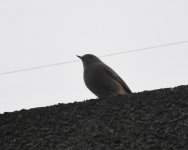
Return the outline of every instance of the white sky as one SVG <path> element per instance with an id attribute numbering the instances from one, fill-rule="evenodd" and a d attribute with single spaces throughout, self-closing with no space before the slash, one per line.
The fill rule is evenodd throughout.
<path id="1" fill-rule="evenodd" d="M 76 55 L 82 55 L 88 53 L 94 54 L 98 56 L 106 54 L 169 43 L 188 40 L 188 0 L 182 0 L 103 0 L 34 0 L 30 1 L 20 0 L 0 0 L 0 72 L 39 66 L 73 60 L 77 60 Z M 0 76 L 0 113 L 7 111 L 11 111 L 30 108 L 77 101 L 82 101 L 87 99 L 96 98 L 84 85 L 83 76 L 83 67 L 81 61 L 70 64 L 13 74 L 3 75 Z M 188 44 L 180 44 L 153 50 L 107 57 L 101 58 L 104 62 L 115 70 L 125 81 L 134 92 L 161 88 L 172 87 L 184 84 L 188 84 Z"/>

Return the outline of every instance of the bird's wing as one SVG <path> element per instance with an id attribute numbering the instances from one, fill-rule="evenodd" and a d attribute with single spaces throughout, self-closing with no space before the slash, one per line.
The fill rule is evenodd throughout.
<path id="1" fill-rule="evenodd" d="M 126 91 L 126 92 L 131 93 L 132 93 L 132 92 L 125 82 L 124 82 L 118 74 L 109 67 L 106 65 L 105 65 L 104 69 L 105 67 L 105 72 L 109 75 L 114 79 L 118 81 L 123 87 Z"/>

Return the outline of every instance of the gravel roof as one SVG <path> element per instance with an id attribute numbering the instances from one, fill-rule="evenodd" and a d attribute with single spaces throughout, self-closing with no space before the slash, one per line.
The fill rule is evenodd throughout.
<path id="1" fill-rule="evenodd" d="M 66 104 L 60 104 L 52 106 L 32 109 L 0 114 L 0 150 L 126 150 L 184 150 L 188 150 L 188 85 L 174 88 L 162 89 L 151 91 L 146 91 L 139 93 L 134 93 L 127 96 L 112 97 L 101 99 L 93 99 L 81 102 L 77 102 Z"/>

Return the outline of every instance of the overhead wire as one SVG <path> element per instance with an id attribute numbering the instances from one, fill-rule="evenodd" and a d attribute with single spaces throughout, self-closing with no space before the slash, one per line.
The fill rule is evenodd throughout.
<path id="1" fill-rule="evenodd" d="M 164 44 L 153 46 L 142 48 L 125 51 L 122 51 L 114 53 L 107 54 L 99 56 L 100 57 L 108 57 L 110 56 L 123 54 L 137 52 L 143 51 L 150 50 L 162 47 L 172 46 L 173 45 L 177 45 L 181 44 L 188 43 L 188 41 L 181 41 L 172 43 Z M 28 68 L 20 69 L 4 72 L 0 72 L 0 75 L 4 75 L 16 73 L 21 72 L 33 70 L 45 68 L 57 66 L 62 65 L 73 63 L 80 61 L 81 60 L 74 60 L 70 61 L 66 61 L 52 64 L 44 65 L 33 67 Z"/>
<path id="2" fill-rule="evenodd" d="M 142 48 L 125 51 L 122 51 L 114 53 L 106 54 L 107 55 L 102 55 L 99 57 L 106 57 L 110 56 L 123 54 L 128 53 L 138 52 L 148 50 L 156 49 L 157 48 L 170 46 L 175 45 L 181 44 L 188 43 L 188 41 L 181 41 L 172 43 L 164 44 L 153 46 Z"/>

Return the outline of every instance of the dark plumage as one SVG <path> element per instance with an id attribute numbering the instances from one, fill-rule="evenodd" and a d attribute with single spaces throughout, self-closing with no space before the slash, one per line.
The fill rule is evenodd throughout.
<path id="1" fill-rule="evenodd" d="M 82 60 L 84 68 L 84 80 L 86 85 L 90 91 L 94 93 L 97 97 L 102 98 L 100 97 L 105 97 L 119 95 L 126 95 L 133 92 L 130 89 L 117 73 L 110 68 L 110 67 L 105 64 L 97 57 L 91 54 L 87 54 L 83 56 L 76 56 L 78 57 Z"/>

